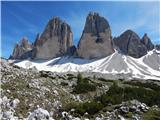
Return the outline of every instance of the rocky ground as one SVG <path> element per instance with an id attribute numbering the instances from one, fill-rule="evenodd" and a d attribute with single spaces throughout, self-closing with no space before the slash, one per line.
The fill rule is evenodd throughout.
<path id="1" fill-rule="evenodd" d="M 57 74 L 52 72 L 42 71 L 38 71 L 34 68 L 27 70 L 14 65 L 8 62 L 4 59 L 1 59 L 1 96 L 0 101 L 1 107 L 0 118 L 3 120 L 17 120 L 21 119 L 32 120 L 91 120 L 160 120 L 160 82 L 152 80 L 147 81 L 137 80 L 132 81 L 120 80 L 108 80 L 103 78 L 99 78 L 95 75 L 84 77 L 81 73 L 77 74 Z"/>

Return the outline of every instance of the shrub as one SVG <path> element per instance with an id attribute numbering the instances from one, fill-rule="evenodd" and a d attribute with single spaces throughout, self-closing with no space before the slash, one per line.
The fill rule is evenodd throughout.
<path id="1" fill-rule="evenodd" d="M 75 112 L 81 115 L 82 115 L 87 112 L 88 114 L 92 115 L 96 113 L 102 109 L 103 107 L 104 106 L 100 103 L 93 101 L 92 102 L 88 102 L 79 104 L 75 109 L 77 110 Z"/>
<path id="2" fill-rule="evenodd" d="M 116 83 L 112 83 L 114 84 L 112 85 L 107 93 L 102 95 L 96 99 L 99 101 L 104 105 L 107 106 L 109 104 L 119 104 L 123 101 L 127 101 L 129 100 L 136 99 L 140 101 L 141 102 L 143 102 L 150 106 L 155 105 L 155 104 L 159 106 L 160 106 L 160 92 L 158 91 L 156 91 L 148 89 L 141 87 L 127 87 L 123 88 L 119 87 Z"/>
<path id="3" fill-rule="evenodd" d="M 84 81 L 81 73 L 78 73 L 77 78 L 77 84 L 78 84 Z"/>
<path id="4" fill-rule="evenodd" d="M 77 94 L 85 93 L 91 91 L 95 91 L 96 90 L 96 86 L 93 84 L 89 83 L 89 80 L 86 79 L 82 77 L 83 76 L 79 73 L 77 76 L 77 85 L 74 87 L 73 92 Z"/>
<path id="5" fill-rule="evenodd" d="M 160 91 L 160 86 L 154 83 L 146 83 L 148 82 L 144 83 L 137 81 L 126 81 L 128 82 L 124 82 L 124 84 L 129 84 L 129 85 L 143 87 L 152 89 L 156 91 Z"/>
<path id="6" fill-rule="evenodd" d="M 76 85 L 73 91 L 73 92 L 77 94 L 84 93 L 91 91 L 95 91 L 96 89 L 97 88 L 93 85 L 88 83 L 80 83 Z"/>

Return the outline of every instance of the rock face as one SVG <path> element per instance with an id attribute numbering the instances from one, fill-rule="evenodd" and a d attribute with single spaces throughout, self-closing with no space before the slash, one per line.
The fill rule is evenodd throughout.
<path id="1" fill-rule="evenodd" d="M 127 30 L 118 37 L 116 38 L 114 38 L 114 43 L 119 49 L 122 53 L 136 58 L 142 57 L 143 55 L 147 54 L 147 49 L 145 45 L 141 42 L 140 38 L 136 33 L 131 30 Z"/>
<path id="2" fill-rule="evenodd" d="M 155 49 L 160 50 L 160 44 L 158 45 L 157 46 L 156 44 Z"/>
<path id="3" fill-rule="evenodd" d="M 15 45 L 15 47 L 13 51 L 13 54 L 11 56 L 12 59 L 26 59 L 30 57 L 31 57 L 32 53 L 31 51 L 32 51 L 33 46 L 29 43 L 27 38 L 26 37 L 22 38 L 22 39 L 20 43 Z"/>
<path id="4" fill-rule="evenodd" d="M 34 44 L 36 49 L 35 59 L 50 59 L 56 57 L 62 56 L 68 54 L 68 51 L 69 53 L 71 47 L 73 47 L 73 35 L 70 26 L 66 23 L 62 21 L 58 18 L 54 18 L 50 20 L 41 36 L 38 35 Z"/>
<path id="5" fill-rule="evenodd" d="M 142 40 L 141 40 L 144 45 L 146 46 L 148 51 L 153 50 L 154 49 L 154 45 L 152 43 L 150 39 L 147 35 L 146 32 L 142 38 Z"/>
<path id="6" fill-rule="evenodd" d="M 86 59 L 99 58 L 107 56 L 113 53 L 114 51 L 112 43 L 111 30 L 109 25 L 107 21 L 104 17 L 99 16 L 99 14 L 97 13 L 89 13 L 89 15 L 87 17 L 84 29 L 80 40 L 78 44 L 78 48 L 77 50 L 78 56 Z"/>

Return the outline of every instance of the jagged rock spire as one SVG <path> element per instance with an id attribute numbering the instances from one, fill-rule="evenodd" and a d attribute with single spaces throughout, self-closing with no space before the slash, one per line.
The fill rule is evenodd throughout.
<path id="1" fill-rule="evenodd" d="M 78 56 L 82 57 L 83 58 L 90 59 L 95 58 L 99 58 L 107 56 L 113 53 L 114 51 L 112 43 L 111 32 L 111 30 L 108 22 L 105 18 L 100 16 L 98 13 L 94 12 L 90 12 L 87 17 L 86 20 L 85 26 L 80 40 L 78 46 Z"/>

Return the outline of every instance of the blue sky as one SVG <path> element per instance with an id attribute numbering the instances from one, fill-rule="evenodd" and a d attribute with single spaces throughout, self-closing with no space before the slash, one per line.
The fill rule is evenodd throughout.
<path id="1" fill-rule="evenodd" d="M 65 21 L 71 26 L 74 37 L 74 43 L 76 46 L 82 33 L 83 28 L 85 23 L 86 17 L 89 12 L 92 11 L 98 12 L 100 15 L 105 17 L 108 21 L 111 27 L 112 32 L 112 36 L 119 36 L 123 32 L 128 29 L 132 29 L 142 37 L 144 33 L 148 34 L 154 44 L 160 44 L 160 2 L 157 1 L 153 2 L 95 2 L 55 2 L 30 2 L 18 2 L 15 1 L 11 2 L 2 2 L 1 9 L 1 56 L 8 58 L 12 52 L 15 44 L 19 42 L 23 36 L 27 36 L 30 42 L 34 41 L 37 33 L 42 33 L 49 19 L 54 18 L 52 17 L 58 16 Z"/>

